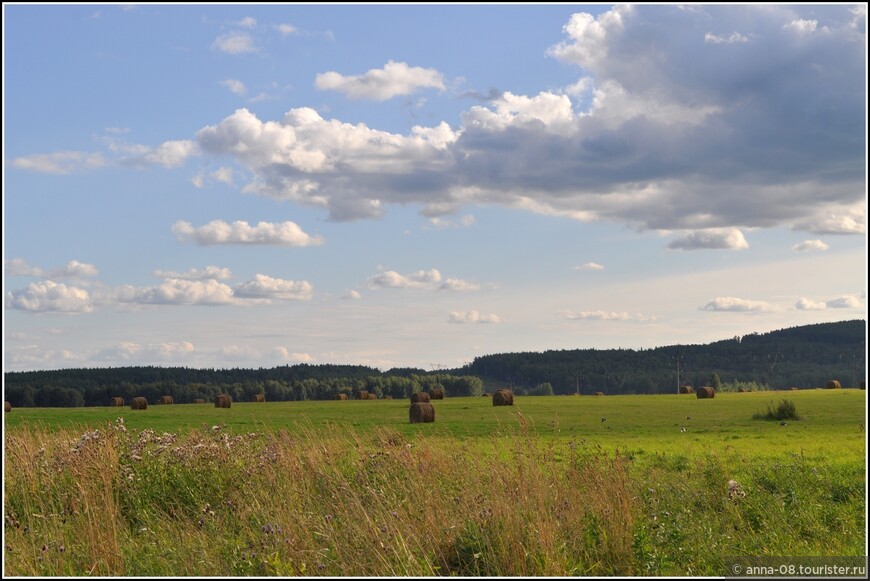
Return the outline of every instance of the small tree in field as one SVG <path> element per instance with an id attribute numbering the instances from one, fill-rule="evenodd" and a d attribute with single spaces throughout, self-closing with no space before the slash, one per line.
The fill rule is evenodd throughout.
<path id="1" fill-rule="evenodd" d="M 713 372 L 710 378 L 710 385 L 713 389 L 720 392 L 722 384 L 717 372 Z"/>

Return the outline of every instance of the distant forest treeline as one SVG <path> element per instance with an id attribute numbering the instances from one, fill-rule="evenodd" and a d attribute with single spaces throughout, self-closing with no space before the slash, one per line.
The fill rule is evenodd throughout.
<path id="1" fill-rule="evenodd" d="M 111 397 L 144 397 L 151 403 L 168 394 L 179 404 L 227 393 L 236 401 L 248 401 L 256 394 L 265 394 L 267 401 L 330 399 L 343 392 L 351 397 L 360 390 L 403 399 L 418 391 L 441 387 L 448 396 L 479 396 L 483 391 L 508 385 L 518 393 L 544 393 L 603 392 L 609 394 L 675 393 L 677 386 L 677 364 L 680 369 L 680 384 L 698 387 L 710 384 L 714 374 L 724 387 L 748 384 L 760 389 L 774 389 L 819 387 L 836 378 L 846 387 L 856 386 L 864 379 L 866 324 L 861 320 L 796 327 L 763 334 L 752 334 L 706 345 L 679 345 L 649 349 L 570 350 L 486 355 L 459 369 L 427 373 L 423 369 L 397 368 L 384 372 L 365 366 L 304 364 L 266 369 L 207 369 L 148 367 L 77 369 L 5 373 L 4 399 L 16 407 L 65 407 L 107 405 Z"/>
<path id="2" fill-rule="evenodd" d="M 579 388 L 581 393 L 600 391 L 611 394 L 654 393 L 674 393 L 677 389 L 677 366 L 679 361 L 681 384 L 696 387 L 709 385 L 714 372 L 723 384 L 752 383 L 763 389 L 777 389 L 823 387 L 829 380 L 838 379 L 843 386 L 855 387 L 865 378 L 865 351 L 866 325 L 863 319 L 796 327 L 760 334 L 756 333 L 704 345 L 677 345 L 651 349 L 569 350 L 488 355 L 477 358 L 459 372 L 521 388 L 546 383 L 552 384 L 556 394 L 573 393 Z"/>

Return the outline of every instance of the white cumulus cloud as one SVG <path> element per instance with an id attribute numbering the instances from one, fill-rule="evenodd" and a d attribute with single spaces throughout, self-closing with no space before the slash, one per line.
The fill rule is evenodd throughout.
<path id="1" fill-rule="evenodd" d="M 397 62 L 389 61 L 382 69 L 372 69 L 361 75 L 346 76 L 334 71 L 318 74 L 315 80 L 315 86 L 321 90 L 333 90 L 341 92 L 351 99 L 385 100 L 398 96 L 410 94 L 422 88 L 434 88 L 443 91 L 445 87 L 443 76 L 438 70 L 418 67 L 409 67 L 405 62 Z"/>
<path id="2" fill-rule="evenodd" d="M 502 320 L 497 314 L 483 314 L 475 310 L 469 311 L 454 311 L 449 313 L 448 322 L 457 324 L 478 323 L 500 324 Z"/>
<path id="3" fill-rule="evenodd" d="M 185 221 L 178 221 L 172 227 L 172 231 L 180 241 L 193 240 L 200 245 L 222 245 L 231 244 L 254 245 L 273 245 L 302 247 L 323 244 L 323 238 L 319 236 L 312 236 L 304 232 L 296 223 L 289 221 L 278 223 L 260 222 L 253 227 L 244 221 L 236 221 L 231 224 L 221 220 L 215 220 L 203 226 L 195 227 L 190 223 Z"/>
<path id="4" fill-rule="evenodd" d="M 307 281 L 297 281 L 275 278 L 262 274 L 256 274 L 254 279 L 236 286 L 233 290 L 235 296 L 240 298 L 288 300 L 310 300 L 313 293 L 313 286 Z"/>
<path id="5" fill-rule="evenodd" d="M 857 297 L 849 295 L 851 296 L 845 296 L 830 300 L 825 303 L 828 308 L 853 308 L 857 309 L 862 307 L 861 301 Z"/>
<path id="6" fill-rule="evenodd" d="M 826 302 L 820 301 L 816 301 L 806 298 L 801 297 L 797 302 L 794 307 L 798 310 L 823 310 L 827 308 Z"/>
<path id="7" fill-rule="evenodd" d="M 136 304 L 206 306 L 230 305 L 236 302 L 233 295 L 233 291 L 229 286 L 214 279 L 203 280 L 167 279 L 162 283 L 156 286 L 138 287 L 127 285 L 115 288 L 111 295 L 112 300 L 118 303 Z"/>
<path id="8" fill-rule="evenodd" d="M 668 244 L 668 248 L 682 250 L 717 249 L 747 249 L 749 246 L 742 232 L 737 229 L 711 229 L 692 232 L 683 237 L 673 241 Z"/>
<path id="9" fill-rule="evenodd" d="M 66 285 L 49 280 L 31 283 L 23 289 L 7 293 L 6 298 L 7 307 L 30 312 L 82 313 L 91 312 L 93 308 L 92 298 L 86 289 Z"/>
<path id="10" fill-rule="evenodd" d="M 432 288 L 433 283 L 437 283 L 441 281 L 441 274 L 438 270 L 434 268 L 428 271 L 421 270 L 407 275 L 403 275 L 391 270 L 374 275 L 368 278 L 366 284 L 370 288 L 374 289 L 381 288 Z"/>
<path id="11" fill-rule="evenodd" d="M 814 240 L 806 240 L 793 246 L 792 250 L 797 252 L 818 251 L 825 251 L 829 249 L 828 245 L 822 241 L 818 239 Z"/>
<path id="12" fill-rule="evenodd" d="M 480 290 L 481 286 L 479 284 L 455 278 L 449 278 L 437 288 L 438 290 L 445 291 L 475 291 Z"/>

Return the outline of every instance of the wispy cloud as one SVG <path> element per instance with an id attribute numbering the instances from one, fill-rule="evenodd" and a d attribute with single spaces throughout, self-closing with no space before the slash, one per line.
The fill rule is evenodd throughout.
<path id="1" fill-rule="evenodd" d="M 242 81 L 235 79 L 225 79 L 220 82 L 221 85 L 225 87 L 233 93 L 237 95 L 243 96 L 247 94 L 247 89 L 245 85 Z"/>
<path id="2" fill-rule="evenodd" d="M 588 262 L 578 266 L 573 267 L 572 270 L 583 271 L 599 271 L 604 269 L 605 267 L 598 263 L 592 262 Z"/>
<path id="3" fill-rule="evenodd" d="M 91 170 L 105 166 L 109 161 L 100 153 L 76 151 L 60 151 L 52 153 L 32 155 L 14 158 L 12 162 L 13 167 L 35 172 L 62 175 Z"/>
<path id="4" fill-rule="evenodd" d="M 260 49 L 255 45 L 254 40 L 249 34 L 242 32 L 228 32 L 216 38 L 212 45 L 212 48 L 226 53 L 235 55 L 256 52 Z"/>
<path id="5" fill-rule="evenodd" d="M 825 251 L 829 249 L 829 246 L 821 240 L 815 239 L 817 240 L 806 240 L 792 247 L 792 250 L 797 252 L 820 251 Z"/>
<path id="6" fill-rule="evenodd" d="M 582 311 L 578 312 L 570 311 L 563 311 L 561 314 L 566 318 L 572 320 L 592 320 L 615 321 L 648 321 L 654 319 L 654 317 L 649 317 L 645 315 L 637 313 L 633 314 L 626 312 L 616 312 L 610 311 L 597 310 L 593 311 Z"/>
<path id="7" fill-rule="evenodd" d="M 715 312 L 768 312 L 777 310 L 774 304 L 763 301 L 750 300 L 733 297 L 718 297 L 708 302 L 705 306 L 699 307 L 699 310 Z"/>

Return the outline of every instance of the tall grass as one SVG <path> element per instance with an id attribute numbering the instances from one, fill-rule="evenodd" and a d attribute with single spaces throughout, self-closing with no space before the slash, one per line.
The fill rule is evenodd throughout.
<path id="1" fill-rule="evenodd" d="M 390 576 L 721 575 L 724 555 L 862 555 L 865 547 L 863 464 L 828 465 L 792 457 L 768 464 L 653 455 L 640 460 L 629 454 L 612 454 L 587 441 L 542 439 L 524 425 L 507 435 L 465 440 L 431 436 L 410 437 L 386 427 L 361 435 L 350 429 L 285 431 L 231 435 L 218 428 L 192 431 L 184 435 L 128 430 L 119 422 L 85 432 L 22 429 L 6 433 L 5 572 L 22 576 L 177 576 L 305 575 Z M 728 493 L 728 480 L 737 477 L 746 495 L 731 499 Z"/>

